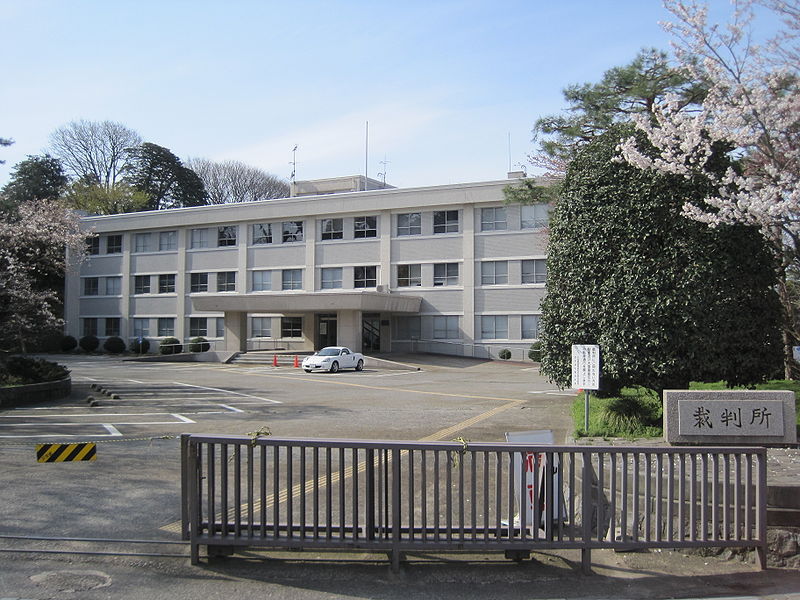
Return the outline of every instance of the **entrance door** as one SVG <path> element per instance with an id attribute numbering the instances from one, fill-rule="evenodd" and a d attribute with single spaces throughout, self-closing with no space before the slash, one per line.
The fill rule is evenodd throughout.
<path id="1" fill-rule="evenodd" d="M 362 316 L 362 352 L 380 352 L 380 314 L 374 313 L 364 313 Z"/>
<path id="2" fill-rule="evenodd" d="M 318 350 L 327 346 L 335 346 L 337 343 L 337 319 L 336 314 L 316 314 L 316 338 L 315 349 Z"/>

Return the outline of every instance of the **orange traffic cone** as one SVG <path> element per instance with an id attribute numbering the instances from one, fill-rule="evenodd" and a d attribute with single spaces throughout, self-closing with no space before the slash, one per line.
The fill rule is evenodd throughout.
<path id="1" fill-rule="evenodd" d="M 278 365 L 278 359 L 277 354 L 273 354 L 273 366 L 277 367 Z"/>
<path id="2" fill-rule="evenodd" d="M 294 358 L 294 368 L 299 368 L 299 360 L 297 355 L 295 355 Z"/>

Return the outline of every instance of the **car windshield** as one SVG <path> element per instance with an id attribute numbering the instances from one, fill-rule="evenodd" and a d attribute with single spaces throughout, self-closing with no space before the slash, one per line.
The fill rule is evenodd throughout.
<path id="1" fill-rule="evenodd" d="M 321 356 L 335 356 L 339 355 L 339 349 L 337 348 L 325 348 L 317 353 Z"/>

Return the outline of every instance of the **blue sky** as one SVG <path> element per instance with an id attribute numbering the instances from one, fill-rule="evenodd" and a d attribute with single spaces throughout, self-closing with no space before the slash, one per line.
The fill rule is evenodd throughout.
<path id="1" fill-rule="evenodd" d="M 607 68 L 628 63 L 642 47 L 668 48 L 668 38 L 657 22 L 670 18 L 659 0 L 398 1 L 392 2 L 329 1 L 79 0 L 0 0 L 0 49 L 3 65 L 0 92 L 0 136 L 14 139 L 14 146 L 0 149 L 0 186 L 6 182 L 13 165 L 27 156 L 45 151 L 51 131 L 75 119 L 118 121 L 139 132 L 143 139 L 169 148 L 181 158 L 237 159 L 285 178 L 291 173 L 292 148 L 297 143 L 297 177 L 304 180 L 365 172 L 365 121 L 369 121 L 369 176 L 375 177 L 386 169 L 388 184 L 407 187 L 505 178 L 509 163 L 509 133 L 513 168 L 532 150 L 531 129 L 536 118 L 565 109 L 560 91 L 568 84 L 597 81 Z M 729 0 L 711 0 L 712 14 L 725 18 Z"/>

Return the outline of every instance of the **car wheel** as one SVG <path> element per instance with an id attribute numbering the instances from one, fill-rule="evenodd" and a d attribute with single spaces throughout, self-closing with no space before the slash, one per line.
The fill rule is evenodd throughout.
<path id="1" fill-rule="evenodd" d="M 311 369 L 304 369 L 304 370 L 306 373 L 310 373 L 311 371 Z"/>
<path id="2" fill-rule="evenodd" d="M 364 366 L 364 361 L 361 359 L 359 359 L 355 368 L 356 371 L 362 371 Z"/>
<path id="3" fill-rule="evenodd" d="M 339 368 L 339 366 L 338 362 L 334 361 L 331 365 L 329 369 L 330 374 L 331 373 L 335 373 L 338 372 Z"/>

